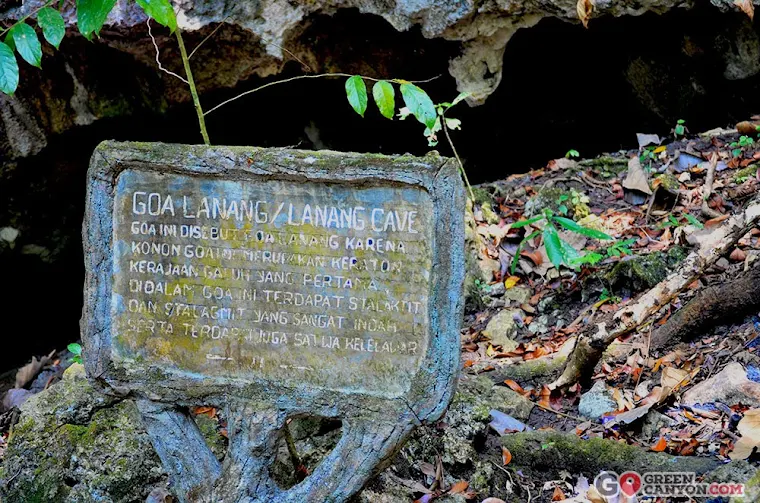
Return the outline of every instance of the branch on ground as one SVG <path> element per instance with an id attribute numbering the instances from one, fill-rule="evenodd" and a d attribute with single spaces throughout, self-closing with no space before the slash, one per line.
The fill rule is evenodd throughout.
<path id="1" fill-rule="evenodd" d="M 725 222 L 702 239 L 698 249 L 690 253 L 677 270 L 634 301 L 624 306 L 613 315 L 610 320 L 592 325 L 579 336 L 575 347 L 561 376 L 548 387 L 553 390 L 566 388 L 585 378 L 590 378 L 605 349 L 617 338 L 631 332 L 645 322 L 697 279 L 727 251 L 760 220 L 760 198 L 755 198 L 741 213 L 728 218 Z"/>

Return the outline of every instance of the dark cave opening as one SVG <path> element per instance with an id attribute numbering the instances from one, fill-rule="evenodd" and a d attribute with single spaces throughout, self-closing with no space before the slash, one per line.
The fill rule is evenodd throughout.
<path id="1" fill-rule="evenodd" d="M 719 14 L 710 5 L 701 5 L 691 9 L 619 19 L 593 18 L 590 29 L 550 18 L 517 33 L 506 48 L 502 84 L 483 106 L 472 108 L 460 104 L 450 115 L 462 119 L 463 129 L 452 135 L 473 183 L 498 179 L 539 166 L 576 148 L 584 157 L 635 146 L 637 131 L 667 136 L 677 119 L 684 119 L 692 132 L 731 125 L 752 115 L 760 104 L 760 65 L 758 31 L 740 14 Z M 3 273 L 2 304 L 19 326 L 5 325 L 6 338 L 16 348 L 6 352 L 2 367 L 11 368 L 27 361 L 32 354 L 42 354 L 78 339 L 84 273 L 80 232 L 85 197 L 84 180 L 89 158 L 97 143 L 106 139 L 195 143 L 200 140 L 193 108 L 186 104 L 162 114 L 139 108 L 130 115 L 105 119 L 52 137 L 44 151 L 0 172 L 0 227 L 9 226 L 22 230 L 16 247 L 0 250 Z M 215 144 L 316 148 L 364 152 L 425 154 L 428 150 L 421 125 L 410 119 L 403 122 L 385 120 L 371 104 L 364 120 L 347 105 L 342 79 L 302 79 L 273 87 L 244 98 L 208 116 L 209 135 Z M 320 69 L 415 80 L 441 77 L 422 85 L 435 101 L 449 101 L 457 94 L 453 80 L 447 73 L 448 61 L 460 51 L 457 42 L 425 39 L 417 29 L 400 34 L 382 19 L 346 9 L 333 16 L 313 17 L 299 39 L 317 48 Z M 204 93 L 202 100 L 207 108 L 240 92 L 271 81 L 302 74 L 301 64 L 292 60 L 280 75 L 266 79 L 252 78 L 234 88 Z M 436 148 L 444 155 L 452 154 L 443 141 Z"/>

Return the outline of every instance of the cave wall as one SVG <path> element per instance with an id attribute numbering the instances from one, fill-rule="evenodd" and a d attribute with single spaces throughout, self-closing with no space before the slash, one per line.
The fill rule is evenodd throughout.
<path id="1" fill-rule="evenodd" d="M 683 118 L 692 131 L 731 125 L 760 109 L 760 29 L 734 8 L 705 2 L 600 2 L 588 31 L 577 22 L 574 2 L 441 2 L 438 10 L 423 2 L 365 2 L 333 4 L 318 2 L 180 2 L 180 24 L 187 28 L 185 43 L 192 49 L 227 18 L 227 22 L 197 52 L 192 62 L 206 108 L 262 83 L 306 73 L 335 71 L 414 80 L 440 76 L 423 86 L 437 102 L 452 99 L 460 89 L 473 90 L 482 106 L 460 106 L 453 112 L 465 125 L 454 137 L 473 181 L 493 180 L 540 165 L 574 147 L 586 156 L 635 145 L 635 132 L 668 134 L 676 120 Z M 156 69 L 154 49 L 141 13 L 121 4 L 99 38 L 89 43 L 71 29 L 58 52 L 46 48 L 42 71 L 22 63 L 21 87 L 14 97 L 0 97 L 0 305 L 25 323 L 20 329 L 8 322 L 0 331 L 15 348 L 0 363 L 6 368 L 77 339 L 83 275 L 80 229 L 84 200 L 84 174 L 96 143 L 105 139 L 198 143 L 201 139 L 184 84 Z M 342 81 L 318 78 L 279 85 L 240 100 L 208 116 L 210 138 L 217 144 L 328 148 L 347 151 L 424 154 L 428 149 L 419 123 L 384 120 L 372 106 L 363 120 L 346 105 Z M 181 64 L 175 42 L 163 28 L 153 26 L 163 65 L 180 73 Z M 35 3 L 0 13 L 13 19 Z M 475 48 L 481 56 L 465 62 Z M 468 67 L 467 79 L 459 70 Z"/>

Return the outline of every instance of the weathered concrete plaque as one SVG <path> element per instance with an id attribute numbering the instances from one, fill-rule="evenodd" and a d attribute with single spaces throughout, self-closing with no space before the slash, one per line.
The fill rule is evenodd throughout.
<path id="1" fill-rule="evenodd" d="M 422 158 L 238 148 L 105 143 L 96 149 L 89 172 L 87 213 L 84 230 L 87 272 L 86 299 L 82 322 L 87 374 L 120 393 L 131 392 L 137 399 L 148 430 L 182 501 L 341 501 L 360 489 L 375 468 L 391 454 L 416 423 L 440 417 L 450 399 L 458 363 L 458 332 L 462 306 L 463 191 L 454 165 L 436 155 Z M 344 435 L 337 447 L 304 482 L 284 492 L 267 477 L 274 443 L 287 418 L 310 413 L 343 420 Z M 217 462 L 181 407 L 191 405 L 211 405 L 223 408 L 229 420 L 230 447 L 223 466 Z"/>

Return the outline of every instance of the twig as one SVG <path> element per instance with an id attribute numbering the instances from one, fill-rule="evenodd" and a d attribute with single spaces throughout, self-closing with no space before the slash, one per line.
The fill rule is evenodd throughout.
<path id="1" fill-rule="evenodd" d="M 177 78 L 186 84 L 189 84 L 188 80 L 173 72 L 165 68 L 160 61 L 159 56 L 160 55 L 158 46 L 156 40 L 152 34 L 150 22 L 152 18 L 148 17 L 146 21 L 147 26 L 149 35 L 152 41 L 153 45 L 155 49 L 155 60 L 159 69 L 160 70 L 169 75 L 173 76 Z"/>
<path id="2" fill-rule="evenodd" d="M 644 324 L 666 304 L 672 300 L 724 254 L 747 232 L 760 220 L 760 197 L 748 205 L 743 212 L 729 218 L 705 238 L 699 249 L 690 253 L 682 263 L 679 269 L 645 293 L 638 297 L 636 301 L 625 305 L 615 313 L 611 320 L 588 328 L 578 339 L 561 376 L 548 386 L 552 390 L 572 385 L 584 376 L 590 375 L 601 358 L 604 351 L 615 339 L 636 329 Z"/>
<path id="3" fill-rule="evenodd" d="M 346 77 L 351 77 L 355 75 L 344 73 L 324 73 L 313 75 L 302 75 L 267 83 L 253 89 L 241 93 L 215 106 L 203 114 L 208 115 L 223 106 L 239 99 L 243 97 L 272 86 L 303 79 Z M 415 81 L 403 81 L 400 79 L 379 79 L 361 75 L 362 79 L 364 79 L 375 82 L 386 80 L 390 82 L 399 83 L 409 82 L 410 83 L 424 83 L 429 82 L 440 77 L 440 75 L 425 80 Z"/>
<path id="4" fill-rule="evenodd" d="M 196 46 L 190 53 L 187 60 L 191 59 L 198 49 L 216 33 L 225 23 L 229 19 L 230 15 L 228 15 L 222 20 L 215 29 L 201 41 Z"/>
<path id="5" fill-rule="evenodd" d="M 701 207 L 701 211 L 704 216 L 708 218 L 716 218 L 722 215 L 718 212 L 710 208 L 708 202 L 713 190 L 714 178 L 718 160 L 717 151 L 711 157 L 709 164 L 705 183 L 703 187 L 703 198 Z"/>
<path id="6" fill-rule="evenodd" d="M 175 31 L 185 71 L 187 77 L 187 81 L 192 97 L 198 119 L 201 134 L 206 145 L 210 145 L 210 141 L 206 127 L 204 113 L 200 102 L 186 50 L 181 34 L 179 26 Z"/>

